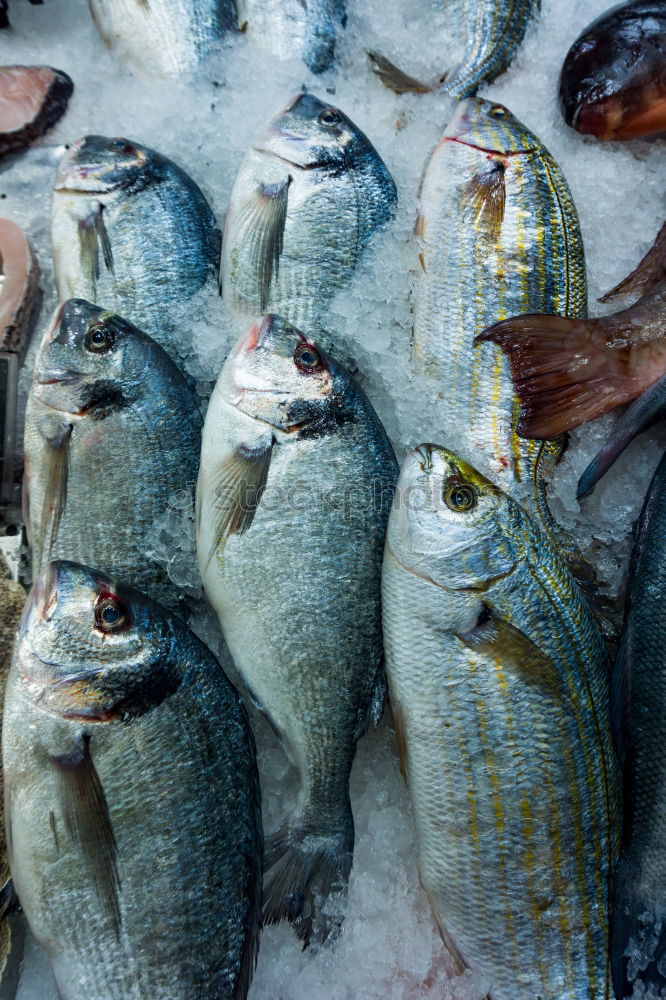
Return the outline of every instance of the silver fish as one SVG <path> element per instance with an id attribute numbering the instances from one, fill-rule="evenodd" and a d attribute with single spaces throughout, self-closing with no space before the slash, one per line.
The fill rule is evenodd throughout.
<path id="1" fill-rule="evenodd" d="M 249 322 L 267 310 L 279 314 L 313 337 L 325 324 L 326 308 L 332 297 L 347 283 L 376 230 L 391 217 L 397 197 L 395 185 L 387 169 L 369 140 L 341 111 L 309 94 L 298 95 L 260 134 L 239 169 L 226 218 L 222 254 L 221 285 L 226 304 Z"/>
<path id="2" fill-rule="evenodd" d="M 287 59 L 299 56 L 313 73 L 322 73 L 334 63 L 336 37 L 346 22 L 345 0 L 252 0 L 236 0 L 240 28 L 265 47 L 269 48 L 281 58 Z"/>
<path id="3" fill-rule="evenodd" d="M 254 967 L 260 926 L 262 835 L 254 741 L 237 694 L 210 652 L 182 623 L 140 593 L 86 567 L 62 561 L 50 565 L 33 590 L 21 624 L 7 688 L 3 729 L 3 744 L 8 842 L 13 879 L 33 934 L 49 954 L 61 1000 L 241 1000 L 246 997 Z"/>
<path id="4" fill-rule="evenodd" d="M 205 422 L 197 496 L 198 556 L 206 593 L 218 615 L 237 671 L 279 734 L 299 770 L 301 785 L 296 810 L 266 844 L 265 921 L 291 920 L 304 942 L 334 934 L 341 918 L 321 907 L 332 888 L 345 889 L 352 862 L 354 827 L 349 797 L 349 778 L 357 740 L 381 716 L 385 690 L 382 658 L 379 580 L 384 533 L 397 469 L 390 443 L 372 407 L 351 376 L 286 321 L 269 315 L 249 329 L 227 359 L 213 394 Z"/>
<path id="5" fill-rule="evenodd" d="M 145 557 L 147 532 L 177 492 L 191 490 L 196 482 L 202 422 L 195 394 L 167 354 L 154 341 L 126 321 L 84 301 L 71 300 L 60 308 L 39 349 L 26 412 L 24 497 L 35 578 L 50 559 L 65 558 L 96 565 L 122 579 L 129 580 L 163 603 L 173 604 L 175 592 L 163 568 Z"/>
<path id="6" fill-rule="evenodd" d="M 75 143 L 60 161 L 53 189 L 51 230 L 55 279 L 60 299 L 80 297 L 122 314 L 173 352 L 177 345 L 178 311 L 206 282 L 219 266 L 220 236 L 212 211 L 199 188 L 179 166 L 155 151 L 125 139 L 88 136 Z"/>
<path id="7" fill-rule="evenodd" d="M 409 455 L 403 466 L 389 523 L 382 577 L 383 612 L 387 673 L 401 756 L 414 807 L 420 875 L 446 943 L 459 968 L 470 967 L 486 976 L 493 1000 L 591 1000 L 611 997 L 608 957 L 610 880 L 619 847 L 619 776 L 611 736 L 607 655 L 593 616 L 545 531 L 516 503 L 458 457 L 435 445 L 423 445 Z"/>
<path id="8" fill-rule="evenodd" d="M 107 45 L 142 71 L 163 76 L 176 76 L 194 70 L 214 49 L 229 31 L 236 27 L 235 0 L 109 0 L 88 0 L 93 20 L 99 33 Z"/>

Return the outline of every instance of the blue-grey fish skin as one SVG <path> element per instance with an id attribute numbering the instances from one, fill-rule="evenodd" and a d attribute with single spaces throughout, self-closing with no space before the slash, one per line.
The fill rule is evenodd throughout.
<path id="1" fill-rule="evenodd" d="M 284 59 L 300 57 L 312 72 L 318 74 L 328 69 L 334 64 L 336 40 L 346 21 L 345 0 L 310 0 L 306 3 L 301 0 L 237 0 L 239 26 L 256 40 L 261 47 L 268 48 Z"/>
<path id="2" fill-rule="evenodd" d="M 624 629 L 611 683 L 620 754 L 624 766 L 625 814 L 622 849 L 614 880 L 611 949 L 611 961 L 616 997 L 623 998 L 650 984 L 666 990 L 666 969 L 663 958 L 666 936 L 666 772 L 663 754 L 663 737 L 666 724 L 666 672 L 663 654 L 666 642 L 666 617 L 664 613 L 664 595 L 666 591 L 666 459 L 662 459 L 648 490 L 636 531 L 630 571 Z"/>
<path id="3" fill-rule="evenodd" d="M 474 95 L 480 86 L 492 82 L 509 67 L 515 54 L 522 42 L 530 20 L 540 5 L 540 0 L 439 0 L 438 5 L 445 14 L 447 27 L 462 41 L 463 53 L 460 60 L 446 75 L 443 86 L 444 91 L 453 97 L 460 99 Z"/>
<path id="4" fill-rule="evenodd" d="M 241 165 L 233 189 L 225 223 L 220 278 L 225 303 L 248 323 L 266 312 L 278 314 L 315 339 L 328 329 L 330 318 L 328 306 L 334 295 L 348 284 L 374 234 L 393 217 L 397 196 L 395 183 L 376 149 L 358 127 L 339 109 L 307 93 L 293 98 L 256 138 Z"/>
<path id="5" fill-rule="evenodd" d="M 82 300 L 71 300 L 58 312 L 38 351 L 27 407 L 24 443 L 26 470 L 24 484 L 26 515 L 35 577 L 51 559 L 69 559 L 92 565 L 131 582 L 161 602 L 173 607 L 177 593 L 164 568 L 147 557 L 148 537 L 157 519 L 166 511 L 170 502 L 191 495 L 197 477 L 202 420 L 194 390 L 169 357 L 151 338 L 121 318 Z"/>
<path id="6" fill-rule="evenodd" d="M 94 570 L 68 562 L 52 563 L 33 591 L 19 630 L 6 696 L 3 735 L 8 840 L 14 883 L 33 934 L 49 954 L 61 1000 L 244 1000 L 254 969 L 260 924 L 262 831 L 254 741 L 239 697 L 206 647 L 177 619 L 139 593 Z"/>
<path id="7" fill-rule="evenodd" d="M 54 184 L 51 214 L 54 272 L 59 299 L 83 298 L 127 317 L 173 354 L 178 349 L 178 335 L 188 301 L 218 271 L 221 237 L 213 212 L 200 189 L 180 167 L 156 151 L 126 139 L 90 135 L 76 142 L 61 159 Z"/>
<path id="8" fill-rule="evenodd" d="M 143 72 L 172 77 L 195 71 L 227 34 L 236 28 L 236 13 L 234 0 L 89 0 L 91 14 L 98 31 L 106 44 Z"/>

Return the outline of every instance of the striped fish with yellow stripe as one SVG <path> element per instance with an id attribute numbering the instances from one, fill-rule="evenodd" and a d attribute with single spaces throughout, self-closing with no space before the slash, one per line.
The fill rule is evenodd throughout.
<path id="1" fill-rule="evenodd" d="M 543 144 L 502 105 L 472 98 L 462 101 L 438 146 L 434 149 L 423 178 L 417 232 L 420 253 L 415 292 L 413 356 L 415 367 L 439 379 L 447 409 L 446 442 L 501 488 L 521 499 L 531 491 L 538 451 L 535 443 L 522 440 L 515 433 L 517 403 L 507 363 L 496 346 L 487 343 L 475 345 L 475 337 L 491 324 L 521 312 L 555 313 L 567 316 L 582 316 L 586 314 L 587 293 L 583 247 L 577 215 L 565 178 Z"/>
<path id="2" fill-rule="evenodd" d="M 593 615 L 546 533 L 519 505 L 450 451 L 424 444 L 406 457 L 388 526 L 382 584 L 386 664 L 402 762 L 414 808 L 420 876 L 448 948 L 461 968 L 469 967 L 486 977 L 492 1000 L 603 1000 L 611 995 L 608 964 L 609 882 L 619 846 L 619 781 L 610 728 L 607 654 Z"/>

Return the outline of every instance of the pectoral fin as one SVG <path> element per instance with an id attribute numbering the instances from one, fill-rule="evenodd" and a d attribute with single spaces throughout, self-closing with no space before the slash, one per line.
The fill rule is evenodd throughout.
<path id="1" fill-rule="evenodd" d="M 487 239 L 494 243 L 498 242 L 505 213 L 506 192 L 504 163 L 498 159 L 493 159 L 487 168 L 477 173 L 468 184 L 463 196 L 468 216 L 473 225 L 478 228 Z"/>
<path id="2" fill-rule="evenodd" d="M 386 58 L 377 52 L 369 51 L 367 55 L 372 65 L 372 69 L 386 87 L 398 94 L 413 93 L 419 94 L 432 92 L 435 88 L 419 81 L 403 72 Z"/>
<path id="3" fill-rule="evenodd" d="M 50 757 L 58 775 L 61 804 L 65 828 L 90 871 L 91 879 L 104 910 L 118 934 L 121 921 L 119 901 L 120 882 L 117 867 L 117 847 L 105 794 L 90 753 L 90 735 L 82 734 L 68 754 Z"/>
<path id="4" fill-rule="evenodd" d="M 80 257 L 83 273 L 87 275 L 89 281 L 94 285 L 100 275 L 100 248 L 106 269 L 113 273 L 114 267 L 112 249 L 109 236 L 103 218 L 103 207 L 100 203 L 85 219 L 79 220 L 78 227 L 80 250 Z"/>
<path id="5" fill-rule="evenodd" d="M 213 540 L 207 561 L 207 565 L 224 540 L 233 534 L 243 534 L 250 528 L 265 488 L 272 454 L 273 438 L 265 444 L 253 447 L 241 444 L 228 456 L 222 461 L 212 483 L 214 498 L 213 507 L 214 511 Z"/>
<path id="6" fill-rule="evenodd" d="M 239 212 L 238 224 L 239 228 L 238 242 L 247 246 L 254 272 L 257 277 L 257 281 L 261 312 L 266 311 L 269 301 L 270 287 L 274 277 L 278 275 L 280 257 L 282 253 L 288 203 L 288 192 L 292 179 L 290 175 L 282 182 L 269 185 L 260 185 L 259 189 L 250 197 Z"/>
<path id="7" fill-rule="evenodd" d="M 56 539 L 58 530 L 66 505 L 69 464 L 69 447 L 73 426 L 68 423 L 63 423 L 56 433 L 44 439 L 44 467 L 45 489 L 40 520 L 42 541 L 41 562 L 43 566 L 50 560 L 50 554 Z"/>

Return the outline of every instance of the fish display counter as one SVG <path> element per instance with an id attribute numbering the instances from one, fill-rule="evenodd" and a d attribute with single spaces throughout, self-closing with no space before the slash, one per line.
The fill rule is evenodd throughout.
<path id="1" fill-rule="evenodd" d="M 655 746 L 666 720 L 660 638 L 664 383 L 666 3 L 656 0 L 607 6 L 607 0 L 194 0 L 8 0 L 0 5 L 0 512 L 4 798 L 6 843 L 0 838 L 0 999 L 13 1000 L 616 1000 L 666 995 L 662 821 L 665 782 Z"/>

